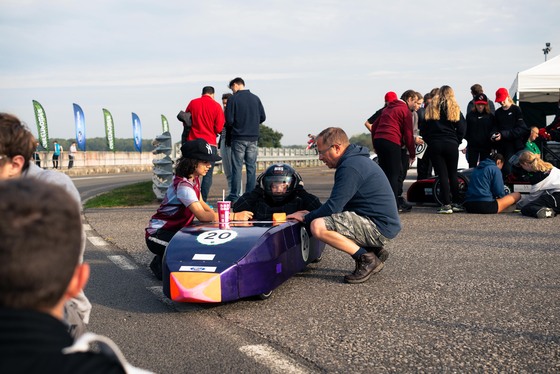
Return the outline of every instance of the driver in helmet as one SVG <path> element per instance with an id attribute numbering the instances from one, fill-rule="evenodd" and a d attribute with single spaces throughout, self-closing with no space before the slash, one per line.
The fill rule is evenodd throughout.
<path id="1" fill-rule="evenodd" d="M 257 177 L 257 184 L 254 190 L 243 194 L 233 205 L 233 212 L 244 211 L 251 211 L 253 214 L 253 220 L 260 221 L 271 221 L 274 213 L 283 213 L 290 214 L 300 210 L 314 210 L 321 206 L 320 200 L 314 195 L 307 192 L 304 188 L 301 176 L 289 164 L 273 164 Z"/>

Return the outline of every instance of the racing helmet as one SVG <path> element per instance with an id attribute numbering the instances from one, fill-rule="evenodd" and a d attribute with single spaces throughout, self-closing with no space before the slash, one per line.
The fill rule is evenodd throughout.
<path id="1" fill-rule="evenodd" d="M 269 167 L 258 177 L 257 182 L 264 191 L 265 195 L 272 199 L 275 202 L 282 202 L 292 194 L 298 185 L 304 185 L 301 176 L 289 165 L 284 163 L 282 164 L 274 164 Z"/>

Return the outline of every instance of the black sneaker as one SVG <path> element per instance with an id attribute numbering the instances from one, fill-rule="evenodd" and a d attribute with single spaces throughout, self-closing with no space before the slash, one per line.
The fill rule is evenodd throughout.
<path id="1" fill-rule="evenodd" d="M 155 255 L 149 266 L 153 273 L 156 278 L 161 281 L 162 279 L 162 257 Z"/>
<path id="2" fill-rule="evenodd" d="M 541 219 L 542 218 L 553 218 L 555 215 L 555 213 L 553 209 L 545 207 L 543 207 L 537 211 L 537 218 Z"/>
<path id="3" fill-rule="evenodd" d="M 356 270 L 351 274 L 345 276 L 344 278 L 347 283 L 355 284 L 362 283 L 366 281 L 374 274 L 382 270 L 385 264 L 372 252 L 367 253 L 362 255 L 358 261 Z"/>

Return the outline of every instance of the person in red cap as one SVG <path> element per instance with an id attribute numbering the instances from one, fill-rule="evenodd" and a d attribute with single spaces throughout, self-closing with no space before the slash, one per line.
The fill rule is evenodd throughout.
<path id="1" fill-rule="evenodd" d="M 418 109 L 417 107 L 418 95 L 416 91 L 412 90 L 407 90 L 402 95 L 400 99 L 389 102 L 387 106 L 382 112 L 380 116 L 372 123 L 371 131 L 373 147 L 378 157 L 379 165 L 384 172 L 388 179 L 394 194 L 398 206 L 402 201 L 399 197 L 399 177 L 402 172 L 401 154 L 403 145 L 407 148 L 409 157 L 409 165 L 415 160 L 415 145 L 413 133 L 413 119 L 412 112 Z M 410 210 L 410 207 L 405 207 L 404 211 Z"/>
<path id="2" fill-rule="evenodd" d="M 398 100 L 397 94 L 392 91 L 390 91 L 385 94 L 384 99 L 385 103 L 383 107 L 378 110 L 368 119 L 365 121 L 364 125 L 371 133 L 371 127 L 374 121 L 380 116 L 382 112 L 387 106 L 389 102 L 396 100 Z"/>
<path id="3" fill-rule="evenodd" d="M 467 125 L 465 138 L 468 142 L 466 150 L 467 160 L 470 168 L 476 167 L 479 163 L 490 156 L 492 145 L 490 138 L 494 121 L 494 116 L 489 105 L 489 101 L 486 95 L 482 93 L 473 98 L 474 105 L 466 117 Z"/>
<path id="4" fill-rule="evenodd" d="M 494 146 L 504 157 L 505 163 L 502 169 L 502 173 L 504 177 L 511 173 L 511 166 L 509 159 L 517 152 L 524 149 L 526 140 L 528 138 L 530 131 L 524 121 L 521 110 L 518 106 L 514 104 L 506 88 L 499 88 L 496 92 L 496 103 L 500 103 L 501 107 L 495 111 L 495 119 L 491 137 Z"/>

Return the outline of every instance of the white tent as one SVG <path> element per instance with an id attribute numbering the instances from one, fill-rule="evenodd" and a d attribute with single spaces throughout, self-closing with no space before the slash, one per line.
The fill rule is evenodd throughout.
<path id="1" fill-rule="evenodd" d="M 521 72 L 519 72 L 511 87 L 510 92 L 511 96 L 516 98 L 518 102 L 537 103 L 546 103 L 557 102 L 560 98 L 560 56 L 556 56 L 543 63 Z"/>

